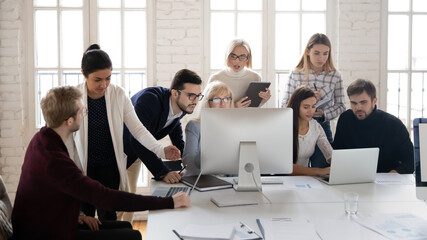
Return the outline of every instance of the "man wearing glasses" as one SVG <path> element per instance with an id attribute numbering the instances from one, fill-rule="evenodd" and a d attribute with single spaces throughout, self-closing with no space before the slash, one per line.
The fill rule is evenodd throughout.
<path id="1" fill-rule="evenodd" d="M 183 133 L 180 120 L 187 114 L 191 114 L 194 110 L 199 100 L 203 98 L 201 87 L 202 81 L 200 77 L 193 71 L 186 69 L 182 69 L 175 74 L 170 89 L 161 87 L 152 87 L 144 89 L 132 96 L 131 100 L 138 118 L 152 135 L 158 140 L 163 138 L 168 135 L 171 141 L 182 153 L 184 146 Z M 133 165 L 128 171 L 129 184 L 131 192 L 135 192 L 141 161 L 135 161 L 139 158 L 147 167 L 156 180 L 162 180 L 167 183 L 177 183 L 181 178 L 182 173 L 174 172 L 167 166 L 154 153 L 147 149 L 134 139 L 125 126 L 124 135 L 124 151 L 128 157 L 127 162 L 128 169 L 133 163 Z"/>

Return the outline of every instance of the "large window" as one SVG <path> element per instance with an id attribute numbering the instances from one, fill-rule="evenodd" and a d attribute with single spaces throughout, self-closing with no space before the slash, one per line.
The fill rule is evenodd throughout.
<path id="1" fill-rule="evenodd" d="M 427 22 L 427 1 L 423 0 L 389 0 L 388 3 L 387 19 L 388 23 L 387 34 L 387 61 L 385 77 L 387 80 L 387 111 L 396 116 L 410 129 L 412 129 L 412 123 L 414 118 L 427 117 L 427 95 L 424 90 L 427 86 L 427 33 L 424 26 Z"/>
<path id="2" fill-rule="evenodd" d="M 52 87 L 66 85 L 76 85 L 83 82 L 84 78 L 80 71 L 81 58 L 84 51 L 91 43 L 99 43 L 102 49 L 108 53 L 113 62 L 113 70 L 112 83 L 124 87 L 130 96 L 146 86 L 147 54 L 146 5 L 145 0 L 118 0 L 114 1 L 104 0 L 93 1 L 85 0 L 34 0 L 33 5 L 34 27 L 34 60 L 35 98 L 34 105 L 36 116 L 35 124 L 37 128 L 45 124 L 38 104 L 47 91 Z"/>
<path id="3" fill-rule="evenodd" d="M 99 43 L 102 49 L 108 53 L 113 63 L 112 83 L 124 87 L 128 94 L 130 96 L 147 86 L 146 76 L 147 70 L 147 11 L 146 0 L 35 0 L 30 2 L 33 20 L 33 25 L 29 27 L 34 43 L 30 48 L 34 54 L 31 63 L 29 75 L 34 79 L 34 92 L 30 93 L 29 108 L 34 110 L 34 128 L 39 128 L 45 124 L 39 105 L 41 99 L 51 87 L 69 85 L 76 85 L 85 81 L 80 69 L 81 60 L 84 50 L 92 43 Z M 138 186 L 148 186 L 148 173 L 145 167 L 138 182 Z"/>
<path id="4" fill-rule="evenodd" d="M 288 80 L 288 73 L 295 67 L 310 36 L 315 33 L 327 33 L 328 28 L 332 28 L 327 20 L 334 17 L 331 5 L 335 2 L 331 0 L 212 0 L 207 2 L 205 22 L 210 34 L 205 43 L 210 49 L 210 56 L 206 65 L 210 67 L 206 70 L 211 74 L 225 67 L 225 53 L 227 45 L 234 37 L 241 37 L 247 40 L 251 46 L 253 58 L 253 68 L 262 75 L 263 79 L 272 82 L 273 99 L 269 101 L 269 106 L 279 106 Z"/>

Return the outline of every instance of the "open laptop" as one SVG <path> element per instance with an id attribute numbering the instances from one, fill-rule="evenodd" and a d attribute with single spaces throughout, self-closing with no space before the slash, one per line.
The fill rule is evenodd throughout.
<path id="1" fill-rule="evenodd" d="M 323 182 L 331 185 L 340 184 L 348 184 L 357 183 L 374 182 L 376 178 L 376 173 L 378 161 L 379 152 L 379 148 L 360 148 L 358 149 L 351 149 L 333 150 L 331 163 L 330 172 L 329 176 L 317 177 L 316 178 Z"/>

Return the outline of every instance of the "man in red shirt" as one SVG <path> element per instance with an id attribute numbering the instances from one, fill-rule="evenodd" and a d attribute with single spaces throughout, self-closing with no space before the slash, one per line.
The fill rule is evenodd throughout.
<path id="1" fill-rule="evenodd" d="M 93 219 L 79 218 L 79 208 L 82 201 L 88 202 L 103 209 L 114 211 L 138 211 L 185 207 L 189 207 L 190 203 L 189 196 L 182 192 L 168 198 L 163 198 L 151 196 L 143 196 L 115 190 L 107 188 L 98 182 L 84 175 L 70 158 L 65 143 L 72 133 L 79 129 L 81 119 L 86 112 L 81 99 L 81 92 L 75 87 L 58 87 L 50 90 L 41 102 L 41 107 L 47 126 L 42 128 L 32 139 L 28 147 L 25 157 L 12 215 L 12 221 L 14 232 L 14 239 L 77 239 L 78 222 L 83 222 L 89 225 L 94 223 Z M 119 239 L 141 239 L 140 235 L 136 237 L 130 234 L 128 238 L 119 230 L 100 230 L 99 233 L 104 237 L 103 231 L 109 231 L 107 239 L 113 239 L 115 234 L 121 235 Z M 96 235 L 91 235 L 91 239 L 97 239 Z"/>

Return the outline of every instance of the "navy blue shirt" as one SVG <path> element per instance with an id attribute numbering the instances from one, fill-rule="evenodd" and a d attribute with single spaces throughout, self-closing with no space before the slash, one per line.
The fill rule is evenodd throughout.
<path id="1" fill-rule="evenodd" d="M 91 167 L 99 167 L 108 166 L 116 163 L 115 153 L 109 126 L 108 122 L 107 113 L 106 107 L 105 96 L 98 99 L 92 99 L 88 96 L 87 103 L 88 101 L 88 165 Z"/>
<path id="2" fill-rule="evenodd" d="M 133 105 L 136 113 L 140 121 L 153 136 L 155 138 L 159 140 L 169 135 L 172 144 L 178 148 L 182 154 L 184 146 L 183 135 L 180 119 L 186 114 L 182 114 L 180 117 L 173 120 L 171 124 L 165 127 L 170 109 L 170 102 L 171 90 L 167 88 L 157 87 L 150 87 L 142 90 L 135 94 L 131 99 Z M 124 150 L 128 160 L 127 168 L 138 158 L 142 160 L 149 170 L 154 176 L 156 180 L 161 180 L 162 176 L 163 176 L 172 170 L 163 163 L 161 159 L 152 152 L 139 143 L 130 133 L 125 125 L 123 138 L 124 144 Z"/>

